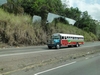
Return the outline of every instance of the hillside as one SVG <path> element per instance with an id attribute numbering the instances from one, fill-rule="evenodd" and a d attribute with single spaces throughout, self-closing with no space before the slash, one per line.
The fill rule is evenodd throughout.
<path id="1" fill-rule="evenodd" d="M 71 34 L 69 33 L 75 34 L 79 34 L 84 35 L 85 39 L 85 41 L 88 41 L 97 40 L 97 38 L 94 34 L 85 32 L 86 31 L 81 31 L 83 30 L 79 29 L 76 27 L 70 25 L 66 25 L 61 23 L 57 23 L 55 27 L 55 23 L 54 22 L 50 24 L 46 25 L 45 24 L 45 23 L 41 25 L 40 24 L 34 25 L 33 25 L 31 21 L 32 21 L 32 20 L 31 16 L 27 15 L 18 15 L 10 14 L 1 9 L 0 10 L 0 43 L 1 45 L 0 45 L 2 48 L 2 43 L 3 44 L 11 46 L 22 46 L 22 45 L 26 46 L 31 45 L 39 45 L 46 44 L 47 39 L 51 37 L 50 36 L 54 33 L 66 33 Z"/>

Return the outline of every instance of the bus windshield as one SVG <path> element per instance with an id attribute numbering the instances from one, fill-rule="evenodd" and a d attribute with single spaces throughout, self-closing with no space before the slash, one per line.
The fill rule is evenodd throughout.
<path id="1" fill-rule="evenodd" d="M 60 39 L 60 36 L 52 36 L 52 39 Z"/>

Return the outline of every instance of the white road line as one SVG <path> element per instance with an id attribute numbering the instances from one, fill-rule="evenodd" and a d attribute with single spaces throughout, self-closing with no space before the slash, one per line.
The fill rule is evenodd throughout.
<path id="1" fill-rule="evenodd" d="M 19 55 L 30 54 L 36 53 L 47 52 L 58 51 L 60 50 L 47 50 L 49 51 L 45 50 L 43 51 L 37 51 L 31 52 L 19 53 L 7 54 L 0 55 L 0 57 L 4 57 L 9 56 Z M 67 50 L 65 49 L 60 49 L 63 50 Z M 80 48 L 81 48 L 81 47 L 80 46 Z"/>
<path id="2" fill-rule="evenodd" d="M 50 50 L 48 51 L 37 51 L 31 52 L 19 53 L 10 54 L 6 54 L 0 55 L 0 57 L 11 56 L 18 55 L 31 54 L 36 53 L 47 52 L 58 51 L 56 50 Z"/>
<path id="3" fill-rule="evenodd" d="M 47 72 L 60 68 L 62 68 L 62 67 L 70 65 L 76 63 L 76 61 L 73 62 L 60 66 L 54 68 L 44 71 L 34 74 L 35 75 L 37 75 Z"/>
<path id="4" fill-rule="evenodd" d="M 58 51 L 60 50 L 45 50 L 43 51 L 39 51 L 29 52 L 19 53 L 7 54 L 0 55 L 0 57 L 4 57 L 9 56 L 19 55 L 30 54 L 36 53 L 47 52 Z M 61 50 L 65 50 L 67 49 L 63 49 Z"/>

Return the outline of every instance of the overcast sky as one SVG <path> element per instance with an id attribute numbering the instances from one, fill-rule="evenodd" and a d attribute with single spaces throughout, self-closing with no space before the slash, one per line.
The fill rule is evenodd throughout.
<path id="1" fill-rule="evenodd" d="M 62 0 L 62 1 L 67 3 L 67 5 L 68 3 L 70 7 L 77 7 L 83 12 L 84 11 L 88 11 L 89 15 L 91 15 L 91 17 L 95 19 L 100 20 L 100 0 L 69 0 L 69 3 L 68 0 Z"/>

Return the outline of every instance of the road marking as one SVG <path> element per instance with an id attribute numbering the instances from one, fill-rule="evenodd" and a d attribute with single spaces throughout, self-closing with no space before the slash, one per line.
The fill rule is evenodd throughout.
<path id="1" fill-rule="evenodd" d="M 47 52 L 58 51 L 60 50 L 47 50 L 49 51 L 45 50 L 43 51 L 37 51 L 31 52 L 19 53 L 7 54 L 0 55 L 0 57 L 4 57 L 9 56 L 19 55 L 30 54 L 36 53 Z M 65 51 L 67 49 L 60 49 Z M 71 49 L 73 49 L 72 47 Z M 80 48 L 81 48 L 81 47 L 80 46 Z"/>
<path id="2" fill-rule="evenodd" d="M 38 53 L 45 52 L 49 52 L 58 51 L 60 50 L 46 50 L 42 51 L 37 51 L 31 52 L 19 53 L 7 54 L 0 55 L 0 57 L 4 57 L 9 56 L 19 55 L 30 54 Z M 65 51 L 67 49 L 60 49 Z"/>
<path id="3" fill-rule="evenodd" d="M 6 54 L 0 55 L 0 57 L 4 57 L 9 56 L 19 55 L 30 54 L 36 53 L 47 52 L 58 51 L 56 50 L 51 50 L 47 51 L 37 51 L 31 52 L 19 53 L 10 54 Z"/>
<path id="4" fill-rule="evenodd" d="M 60 68 L 62 68 L 62 67 L 70 65 L 76 63 L 76 61 L 73 62 L 60 66 L 54 68 L 44 71 L 34 74 L 35 75 L 37 75 L 47 72 Z"/>

